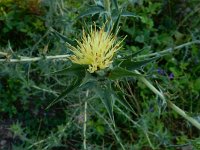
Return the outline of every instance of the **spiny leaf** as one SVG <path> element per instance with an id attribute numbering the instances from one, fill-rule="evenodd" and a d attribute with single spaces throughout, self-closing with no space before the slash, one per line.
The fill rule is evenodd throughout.
<path id="1" fill-rule="evenodd" d="M 95 85 L 96 87 L 96 81 L 97 81 L 95 77 L 94 77 L 88 72 L 86 72 L 85 77 L 84 77 L 80 86 L 84 87 L 83 86 L 85 87 L 83 88 L 90 88 L 90 89 L 94 87 Z"/>
<path id="2" fill-rule="evenodd" d="M 119 9 L 118 5 L 118 1 L 117 0 L 113 0 L 114 5 L 117 10 Z"/>
<path id="3" fill-rule="evenodd" d="M 50 27 L 50 31 L 60 39 L 64 41 L 65 42 L 69 43 L 70 45 L 75 46 L 76 44 L 76 42 L 71 40 L 57 31 L 54 29 Z"/>
<path id="4" fill-rule="evenodd" d="M 119 27 L 119 26 L 121 15 L 119 14 L 113 26 L 113 29 L 112 29 L 115 35 L 117 34 Z"/>
<path id="5" fill-rule="evenodd" d="M 100 6 L 94 6 L 92 7 L 79 15 L 76 19 L 79 19 L 86 16 L 93 15 L 99 13 L 105 12 L 104 8 Z"/>
<path id="6" fill-rule="evenodd" d="M 115 67 L 110 73 L 108 77 L 109 78 L 113 80 L 114 80 L 125 77 L 131 77 L 142 76 L 138 74 L 131 71 L 125 69 L 121 67 Z"/>
<path id="7" fill-rule="evenodd" d="M 114 124 L 114 120 L 113 109 L 115 99 L 114 98 L 113 91 L 111 89 L 110 85 L 106 85 L 102 86 L 98 85 L 97 87 L 96 85 L 96 89 L 95 87 L 97 95 L 99 96 L 102 102 L 105 106 L 110 117 L 110 118 Z"/>
<path id="8" fill-rule="evenodd" d="M 54 104 L 58 102 L 62 99 L 66 97 L 67 95 L 68 94 L 76 89 L 82 85 L 84 84 L 82 83 L 86 72 L 84 66 L 75 64 L 72 64 L 71 66 L 65 69 L 55 72 L 53 73 L 55 74 L 64 75 L 62 74 L 69 75 L 74 75 L 74 79 L 71 83 L 69 87 L 66 87 L 66 91 L 65 89 L 57 98 L 53 100 L 54 101 L 50 103 L 46 109 L 47 109 L 53 105 Z"/>
<path id="9" fill-rule="evenodd" d="M 67 95 L 68 94 L 76 89 L 80 86 L 82 82 L 82 78 L 75 78 L 72 82 L 69 87 L 65 88 L 67 89 L 63 91 L 60 95 L 60 97 L 59 95 L 56 99 L 52 100 L 54 101 L 52 102 L 48 105 L 46 109 L 48 109 L 53 105 L 58 102 L 62 99 L 66 97 Z"/>
<path id="10" fill-rule="evenodd" d="M 114 64 L 116 65 L 120 65 L 122 62 L 126 61 L 130 61 L 131 60 L 139 54 L 145 50 L 146 49 L 142 49 L 138 51 L 137 51 L 132 54 L 130 54 L 118 59 L 117 58 L 115 62 L 114 60 Z"/>
<path id="11" fill-rule="evenodd" d="M 51 73 L 51 74 L 62 75 L 76 75 L 80 76 L 81 74 L 82 78 L 85 74 L 86 66 L 82 65 L 74 64 L 75 63 L 71 64 L 72 65 L 64 69 Z"/>
<path id="12" fill-rule="evenodd" d="M 126 17 L 132 17 L 139 18 L 141 17 L 132 12 L 124 11 L 121 13 L 121 16 Z"/>
<path id="13" fill-rule="evenodd" d="M 156 60 L 157 59 L 159 58 L 157 57 L 153 57 L 155 58 L 146 59 L 148 60 L 137 61 L 133 61 L 129 59 L 127 59 L 123 61 L 119 64 L 120 67 L 125 68 L 128 70 L 135 70 L 151 62 Z"/>
<path id="14" fill-rule="evenodd" d="M 132 59 L 133 58 L 137 56 L 139 54 L 145 50 L 146 49 L 141 49 L 141 50 L 134 52 L 136 53 L 131 54 Z"/>

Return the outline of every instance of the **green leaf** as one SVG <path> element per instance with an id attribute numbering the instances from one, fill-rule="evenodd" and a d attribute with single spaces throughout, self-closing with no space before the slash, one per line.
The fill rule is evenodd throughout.
<path id="1" fill-rule="evenodd" d="M 76 19 L 78 19 L 82 18 L 86 16 L 93 15 L 99 13 L 105 12 L 104 8 L 100 6 L 94 6 L 92 7 L 79 15 Z"/>
<path id="2" fill-rule="evenodd" d="M 127 55 L 121 58 L 116 60 L 114 63 L 116 64 L 120 64 L 122 61 L 127 60 L 131 60 L 132 59 L 145 50 L 147 49 L 142 49 L 140 50 L 139 50 L 133 53 Z"/>
<path id="3" fill-rule="evenodd" d="M 97 94 L 100 98 L 102 102 L 105 106 L 105 108 L 106 108 L 110 118 L 112 121 L 114 125 L 114 118 L 113 111 L 114 103 L 115 99 L 114 98 L 113 91 L 111 89 L 110 82 L 108 86 L 108 84 L 101 85 L 100 87 L 100 85 L 96 86 L 96 88 L 95 89 Z"/>
<path id="4" fill-rule="evenodd" d="M 113 26 L 113 29 L 112 30 L 114 33 L 116 35 L 119 28 L 119 26 L 121 15 L 119 14 Z"/>
<path id="5" fill-rule="evenodd" d="M 81 85 L 79 85 L 83 87 L 84 85 L 84 89 L 85 88 L 91 89 L 96 86 L 96 81 L 97 81 L 95 77 L 94 77 L 88 72 L 86 72 L 86 74 L 82 81 Z"/>
<path id="6" fill-rule="evenodd" d="M 127 59 L 123 61 L 119 64 L 120 67 L 125 68 L 128 70 L 135 70 L 151 62 L 156 60 L 157 59 L 159 58 L 157 57 L 153 57 L 155 58 L 146 59 L 148 60 L 137 61 L 133 61 L 129 59 Z"/>
<path id="7" fill-rule="evenodd" d="M 142 76 L 138 74 L 131 71 L 125 69 L 121 67 L 115 67 L 110 73 L 108 77 L 109 78 L 113 80 L 114 80 L 125 77 L 131 77 Z"/>
<path id="8" fill-rule="evenodd" d="M 71 83 L 69 87 L 66 87 L 66 90 L 65 90 L 55 99 L 48 105 L 46 109 L 47 109 L 53 105 L 54 104 L 58 102 L 62 99 L 66 97 L 66 95 L 73 91 L 79 87 L 87 83 L 88 81 L 87 82 L 83 80 L 87 80 L 84 78 L 84 76 L 87 77 L 86 72 L 84 66 L 75 64 L 73 64 L 68 68 L 64 69 L 60 71 L 54 72 L 54 74 L 64 75 L 62 74 L 74 76 L 74 80 Z M 84 83 L 82 82 L 84 81 L 85 82 Z"/>
<path id="9" fill-rule="evenodd" d="M 57 98 L 52 101 L 54 102 L 52 102 L 48 105 L 46 109 L 48 109 L 53 105 L 58 102 L 62 99 L 66 97 L 67 95 L 68 94 L 76 89 L 80 86 L 82 82 L 82 78 L 78 78 L 80 77 L 76 78 L 72 81 L 72 82 L 68 88 L 67 86 L 67 89 L 62 92 Z"/>
<path id="10" fill-rule="evenodd" d="M 116 0 L 112 0 L 117 11 L 119 9 L 118 5 L 118 1 Z"/>
<path id="11" fill-rule="evenodd" d="M 61 34 L 57 31 L 54 29 L 50 27 L 50 31 L 56 36 L 60 39 L 64 41 L 65 42 L 69 43 L 70 45 L 75 46 L 76 44 L 76 42 L 71 40 L 65 36 Z"/>
<path id="12" fill-rule="evenodd" d="M 121 13 L 121 16 L 126 17 L 132 17 L 139 18 L 141 17 L 132 12 L 124 11 Z"/>
<path id="13" fill-rule="evenodd" d="M 196 79 L 194 83 L 194 88 L 196 91 L 200 91 L 200 79 Z"/>
<path id="14" fill-rule="evenodd" d="M 132 54 L 131 57 L 132 58 L 136 57 L 136 56 L 145 50 L 146 49 L 142 49 L 140 50 L 139 50 Z"/>
<path id="15" fill-rule="evenodd" d="M 97 132 L 102 135 L 105 133 L 105 128 L 101 125 L 97 125 L 96 128 Z"/>
<path id="16" fill-rule="evenodd" d="M 145 39 L 145 36 L 143 35 L 138 35 L 135 39 L 135 41 L 140 43 L 144 43 Z"/>
<path id="17" fill-rule="evenodd" d="M 70 66 L 67 68 L 54 72 L 50 73 L 52 74 L 61 75 L 76 75 L 80 76 L 80 74 L 83 78 L 85 75 L 86 66 L 85 65 L 81 65 L 72 63 L 71 66 Z"/>

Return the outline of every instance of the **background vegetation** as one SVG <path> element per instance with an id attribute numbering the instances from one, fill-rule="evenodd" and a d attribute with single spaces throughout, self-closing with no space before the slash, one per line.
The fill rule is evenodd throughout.
<path id="1" fill-rule="evenodd" d="M 118 55 L 129 57 L 136 56 L 140 60 L 146 56 L 158 53 L 168 48 L 172 48 L 171 52 L 156 56 L 159 59 L 140 64 L 138 69 L 169 99 L 195 119 L 200 122 L 200 64 L 200 47 L 198 43 L 184 46 L 184 43 L 200 40 L 200 5 L 198 0 L 187 1 L 183 0 L 83 0 L 76 1 L 69 0 L 0 0 L 0 60 L 0 86 L 0 149 L 26 150 L 30 149 L 39 150 L 76 150 L 83 149 L 83 139 L 87 139 L 87 150 L 110 149 L 134 149 L 139 150 L 164 149 L 169 150 L 200 149 L 200 131 L 171 109 L 157 96 L 135 77 L 125 77 L 111 83 L 120 100 L 112 100 L 115 106 L 111 112 L 102 101 L 102 95 L 109 97 L 106 93 L 101 94 L 103 90 L 98 89 L 101 96 L 97 97 L 91 84 L 78 88 L 76 74 L 79 67 L 68 69 L 72 64 L 67 59 L 44 59 L 48 55 L 65 55 L 70 53 L 65 43 L 73 43 L 76 39 L 80 39 L 83 27 L 87 28 L 95 22 L 99 26 L 108 19 L 112 24 L 120 26 L 119 39 L 127 36 L 123 43 L 123 48 Z M 44 58 L 35 62 L 31 61 L 27 62 L 13 63 L 9 59 L 20 59 L 19 56 L 30 57 L 39 57 Z M 87 123 L 86 138 L 83 132 L 85 112 L 87 115 Z M 183 48 L 176 50 L 172 49 L 180 44 Z M 82 72 L 78 72 L 80 76 L 87 80 Z M 88 101 L 87 110 L 84 102 Z M 100 84 L 108 84 L 103 80 Z M 133 66 L 129 63 L 126 68 Z"/>

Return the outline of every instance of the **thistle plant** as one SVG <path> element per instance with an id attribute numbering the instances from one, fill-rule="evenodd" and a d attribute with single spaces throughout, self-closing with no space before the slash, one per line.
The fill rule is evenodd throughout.
<path id="1" fill-rule="evenodd" d="M 45 89 L 36 85 L 32 86 L 34 88 L 55 96 L 54 100 L 47 108 L 58 102 L 65 100 L 64 102 L 68 101 L 67 97 L 70 95 L 70 99 L 74 102 L 75 101 L 72 97 L 77 95 L 70 94 L 77 89 L 80 96 L 80 107 L 83 106 L 84 111 L 82 117 L 83 132 L 82 136 L 83 146 L 84 150 L 91 149 L 87 146 L 89 139 L 88 120 L 91 117 L 87 115 L 95 114 L 107 124 L 110 130 L 120 145 L 123 150 L 127 149 L 123 144 L 124 141 L 120 139 L 118 129 L 115 116 L 119 113 L 124 117 L 123 120 L 125 120 L 131 124 L 130 126 L 136 128 L 141 131 L 151 149 L 157 149 L 158 145 L 154 144 L 153 138 L 154 134 L 138 120 L 139 115 L 135 112 L 133 104 L 126 101 L 126 97 L 129 101 L 129 95 L 121 89 L 117 87 L 119 82 L 131 82 L 134 77 L 134 84 L 138 81 L 150 89 L 157 97 L 161 101 L 191 124 L 200 130 L 200 123 L 194 118 L 190 116 L 183 110 L 176 106 L 166 94 L 151 81 L 150 82 L 145 73 L 141 73 L 141 67 L 153 62 L 161 57 L 169 54 L 184 47 L 187 47 L 193 44 L 200 44 L 198 40 L 186 43 L 161 51 L 142 55 L 140 50 L 127 55 L 122 52 L 125 37 L 121 39 L 117 34 L 119 29 L 120 20 L 122 16 L 132 16 L 136 17 L 136 15 L 129 12 L 124 12 L 118 5 L 117 0 L 97 0 L 96 3 L 95 9 L 88 10 L 77 18 L 82 18 L 90 15 L 99 14 L 99 18 L 103 20 L 98 20 L 90 27 L 89 31 L 82 29 L 82 37 L 78 38 L 73 42 L 59 33 L 52 29 L 49 31 L 65 39 L 67 53 L 52 56 L 45 53 L 36 57 L 16 55 L 11 54 L 5 51 L 0 53 L 0 62 L 7 63 L 31 63 L 42 60 L 43 61 L 63 61 L 63 67 L 59 70 L 55 70 L 58 68 L 54 68 L 51 75 L 56 77 L 57 81 L 62 81 L 66 82 L 70 79 L 69 85 L 60 84 L 63 87 L 53 90 L 49 90 L 58 86 L 53 86 L 49 89 Z M 27 149 L 31 149 L 42 143 L 48 143 L 45 141 L 55 140 L 51 137 L 34 143 Z M 67 132 L 67 127 L 72 121 L 76 113 L 74 113 L 66 127 L 61 130 L 62 133 Z M 104 107 L 103 112 L 99 111 L 98 107 Z M 96 106 L 97 101 L 104 105 L 101 106 Z M 59 136 L 61 142 L 62 138 L 58 132 L 55 136 Z M 60 79 L 60 75 L 64 75 L 64 80 Z M 173 74 L 170 74 L 169 78 L 173 78 Z M 101 28 L 95 24 L 99 25 L 103 24 Z M 137 118 L 131 117 L 136 114 Z M 90 109 L 93 113 L 88 113 Z M 125 50 L 129 51 L 129 47 Z M 74 111 L 74 106 L 71 110 Z"/>
<path id="2" fill-rule="evenodd" d="M 114 120 L 113 111 L 113 107 L 118 107 L 113 104 L 114 99 L 119 99 L 113 88 L 111 83 L 121 78 L 128 77 L 136 77 L 142 82 L 153 92 L 165 103 L 177 113 L 187 120 L 196 127 L 200 130 L 200 123 L 196 120 L 188 115 L 181 109 L 165 97 L 165 95 L 160 91 L 150 82 L 142 75 L 140 73 L 137 68 L 149 63 L 153 60 L 157 59 L 157 56 L 155 58 L 143 61 L 140 61 L 137 67 L 133 67 L 132 66 L 131 70 L 125 69 L 137 62 L 133 62 L 130 60 L 121 59 L 123 60 L 118 59 L 118 63 L 113 66 L 108 76 L 104 76 L 104 80 L 103 85 L 98 81 L 98 76 L 95 78 L 91 76 L 86 75 L 84 84 L 80 84 L 83 85 L 89 83 L 89 84 L 93 83 L 92 87 L 95 91 L 104 104 L 113 123 L 113 127 L 115 127 Z M 90 33 L 86 34 L 83 29 L 83 33 L 82 42 L 77 40 L 78 45 L 77 47 L 71 46 L 69 43 L 68 45 L 70 49 L 74 54 L 68 58 L 74 63 L 81 65 L 89 65 L 89 69 L 87 69 L 89 73 L 93 73 L 96 71 L 107 68 L 113 61 L 112 59 L 116 51 L 123 47 L 122 46 L 123 39 L 116 43 L 116 36 L 112 36 L 111 32 L 106 33 L 105 31 L 105 24 L 98 32 L 95 25 L 94 31 L 91 29 Z M 148 141 L 151 148 L 154 149 L 154 147 L 149 138 L 147 132 L 144 131 L 146 137 Z M 114 133 L 113 133 L 123 149 L 125 149 L 118 136 Z M 84 136 L 84 149 L 86 149 L 86 136 Z M 84 124 L 84 135 L 86 135 L 86 124 Z M 112 126 L 110 126 L 110 127 L 113 132 Z M 87 107 L 87 100 L 85 104 Z M 85 116 L 87 114 L 85 109 Z M 141 128 L 140 124 L 138 127 Z"/>

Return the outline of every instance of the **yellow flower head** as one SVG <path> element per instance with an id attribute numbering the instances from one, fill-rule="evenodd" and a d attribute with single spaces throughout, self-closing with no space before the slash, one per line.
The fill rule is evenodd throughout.
<path id="1" fill-rule="evenodd" d="M 91 25 L 91 30 L 87 35 L 83 29 L 83 33 L 82 40 L 81 42 L 77 40 L 78 45 L 79 46 L 75 47 L 69 44 L 69 49 L 75 54 L 69 57 L 69 58 L 73 63 L 89 65 L 88 72 L 92 73 L 100 69 L 104 69 L 108 67 L 112 62 L 113 57 L 116 51 L 120 49 L 122 47 L 121 44 L 123 40 L 116 42 L 116 36 L 115 36 L 110 32 L 105 32 L 105 25 L 103 25 L 103 27 L 98 30 L 96 28 L 96 24 L 93 29 Z"/>

